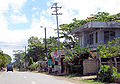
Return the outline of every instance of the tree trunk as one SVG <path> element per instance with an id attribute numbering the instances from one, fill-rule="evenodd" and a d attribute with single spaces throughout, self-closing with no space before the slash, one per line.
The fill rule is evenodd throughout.
<path id="1" fill-rule="evenodd" d="M 117 62 L 116 57 L 114 57 L 115 65 L 116 69 L 117 67 Z"/>
<path id="2" fill-rule="evenodd" d="M 97 58 L 97 70 L 96 75 L 97 73 L 97 78 L 99 78 L 99 76 L 98 72 L 100 68 L 101 64 L 100 61 L 101 63 L 100 58 L 100 56 L 98 60 Z"/>

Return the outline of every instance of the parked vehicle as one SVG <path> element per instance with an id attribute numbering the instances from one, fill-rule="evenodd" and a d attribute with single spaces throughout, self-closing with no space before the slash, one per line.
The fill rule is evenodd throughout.
<path id="1" fill-rule="evenodd" d="M 2 67 L 0 70 L 1 71 L 5 71 L 5 68 Z"/>
<path id="2" fill-rule="evenodd" d="M 1 71 L 5 71 L 5 67 L 4 69 L 3 67 Z"/>
<path id="3" fill-rule="evenodd" d="M 8 64 L 7 67 L 7 72 L 10 71 L 14 72 L 13 71 L 13 65 L 12 64 Z"/>

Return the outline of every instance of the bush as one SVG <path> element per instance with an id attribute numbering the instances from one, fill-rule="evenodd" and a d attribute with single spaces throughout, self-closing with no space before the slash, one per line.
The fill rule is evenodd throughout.
<path id="1" fill-rule="evenodd" d="M 34 63 L 32 64 L 28 67 L 32 70 L 36 70 L 38 66 L 38 64 Z"/>
<path id="2" fill-rule="evenodd" d="M 110 66 L 106 65 L 102 65 L 98 73 L 99 76 L 99 80 L 103 82 L 110 82 L 110 81 L 112 78 L 112 74 L 110 70 Z"/>
<path id="3" fill-rule="evenodd" d="M 117 68 L 113 67 L 113 72 L 112 77 L 115 78 L 120 78 L 120 73 L 117 73 Z"/>

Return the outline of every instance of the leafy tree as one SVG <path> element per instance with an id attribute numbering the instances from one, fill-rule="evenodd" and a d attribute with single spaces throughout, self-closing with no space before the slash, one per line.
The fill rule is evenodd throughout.
<path id="1" fill-rule="evenodd" d="M 31 66 L 29 65 L 33 64 L 33 58 L 31 56 L 29 62 L 28 66 Z"/>
<path id="2" fill-rule="evenodd" d="M 7 54 L 4 54 L 6 58 L 7 56 L 8 61 L 7 64 L 11 64 L 12 58 Z"/>
<path id="3" fill-rule="evenodd" d="M 47 55 L 49 59 L 49 56 L 52 54 L 50 53 L 58 49 L 58 44 L 57 37 L 49 37 L 51 38 L 47 38 L 46 43 L 47 41 Z M 60 44 L 60 49 L 64 48 L 63 47 L 61 41 Z"/>
<path id="4" fill-rule="evenodd" d="M 40 39 L 36 38 L 38 37 L 33 37 L 33 36 L 29 38 L 28 41 L 28 51 L 27 49 L 28 53 L 26 54 L 26 58 L 29 62 L 30 58 L 31 57 L 32 57 L 34 62 L 37 62 L 39 60 L 44 60 L 44 55 L 45 57 L 44 52 L 44 46 L 41 42 Z"/>
<path id="5" fill-rule="evenodd" d="M 21 50 L 16 50 L 12 51 L 14 52 L 14 58 L 15 62 L 13 63 L 16 68 L 19 68 L 19 71 L 21 69 L 25 61 L 24 57 L 25 55 L 23 51 Z"/>
<path id="6" fill-rule="evenodd" d="M 8 61 L 8 59 L 3 52 L 4 51 L 0 51 L 0 68 L 3 67 L 5 67 L 7 65 Z"/>
<path id="7" fill-rule="evenodd" d="M 120 46 L 119 41 L 120 43 L 120 38 L 116 38 L 116 39 L 112 41 L 108 41 L 108 43 L 106 44 L 99 43 L 101 44 L 97 46 L 97 55 L 98 55 L 103 58 L 108 58 L 115 57 L 119 57 L 120 55 Z"/>
<path id="8" fill-rule="evenodd" d="M 101 43 L 102 44 L 97 47 L 97 56 L 99 56 L 101 58 L 102 57 L 102 58 L 109 58 L 109 65 L 110 65 L 110 68 L 109 69 L 110 69 L 110 73 L 114 73 L 113 71 L 115 70 L 113 70 L 113 63 L 112 63 L 112 58 L 114 58 L 115 66 L 117 68 L 117 61 L 116 61 L 116 57 L 120 57 L 120 44 L 119 43 L 120 43 L 120 38 L 117 38 L 114 40 L 113 41 L 108 41 L 108 43 L 107 44 L 103 44 Z M 108 77 L 109 76 L 111 79 L 112 75 L 111 74 L 107 74 L 108 72 L 104 73 L 100 71 L 101 73 L 98 75 L 102 77 L 101 75 L 104 75 Z M 100 67 L 100 70 L 101 70 L 101 68 L 106 68 L 106 67 Z M 102 80 L 105 80 L 106 81 L 106 78 L 104 78 Z M 116 69 L 116 72 L 117 72 L 117 69 Z M 100 63 L 100 64 L 102 64 Z M 109 75 L 107 76 L 107 75 Z M 100 62 L 101 62 L 101 61 Z M 101 65 L 102 66 L 102 65 Z M 103 70 L 104 70 L 104 69 Z"/>

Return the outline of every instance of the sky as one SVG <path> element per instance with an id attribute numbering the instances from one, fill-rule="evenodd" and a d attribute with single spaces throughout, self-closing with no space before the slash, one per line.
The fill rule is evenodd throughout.
<path id="1" fill-rule="evenodd" d="M 34 36 L 42 39 L 43 37 L 44 39 L 44 29 L 46 26 L 47 30 L 47 38 L 51 36 L 57 36 L 57 33 L 53 30 L 57 28 L 56 23 L 56 17 L 52 15 L 52 14 L 54 10 L 50 8 L 54 3 L 58 3 L 58 6 L 62 6 L 62 7 L 58 12 L 63 14 L 58 16 L 59 21 L 59 25 L 62 24 L 68 24 L 72 22 L 72 18 L 73 20 L 75 18 L 79 20 L 82 19 L 87 19 L 85 18 L 90 17 L 91 14 L 95 14 L 98 12 L 107 12 L 111 14 L 113 14 L 120 13 L 120 0 L 0 0 L 0 49 L 5 53 L 9 55 L 13 58 L 13 50 L 24 50 L 24 47 L 27 46 L 27 40 L 32 36 Z M 43 26 L 42 28 L 39 26 Z"/>

